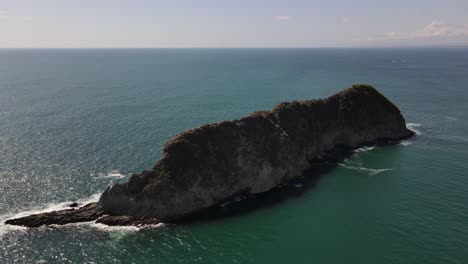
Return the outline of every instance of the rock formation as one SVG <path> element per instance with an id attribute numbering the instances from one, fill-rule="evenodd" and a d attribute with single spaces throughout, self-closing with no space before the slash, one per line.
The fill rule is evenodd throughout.
<path id="1" fill-rule="evenodd" d="M 8 220 L 7 224 L 34 226 L 46 224 L 61 224 L 92 220 L 113 225 L 144 224 L 162 221 L 173 221 L 229 200 L 239 195 L 267 192 L 279 185 L 301 176 L 301 172 L 310 167 L 310 160 L 320 160 L 337 148 L 351 149 L 366 145 L 389 143 L 412 136 L 413 132 L 406 128 L 405 121 L 398 108 L 370 85 L 355 85 L 326 99 L 285 102 L 278 105 L 270 111 L 256 112 L 240 119 L 201 126 L 176 135 L 165 144 L 163 158 L 157 162 L 153 168 L 131 176 L 127 183 L 117 184 L 105 190 L 98 202 L 76 209 L 72 209 Z"/>

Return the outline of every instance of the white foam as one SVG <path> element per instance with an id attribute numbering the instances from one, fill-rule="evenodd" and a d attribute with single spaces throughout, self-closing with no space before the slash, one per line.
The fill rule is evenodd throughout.
<path id="1" fill-rule="evenodd" d="M 62 225 L 50 225 L 56 228 L 69 227 L 82 227 L 96 229 L 100 231 L 107 232 L 111 233 L 119 237 L 123 235 L 130 234 L 137 232 L 143 229 L 160 228 L 165 226 L 165 224 L 161 223 L 149 225 L 131 226 L 111 226 L 100 223 L 96 223 L 94 220 L 89 222 L 85 222 L 73 223 Z M 29 229 L 26 227 L 11 225 L 5 225 L 4 222 L 12 216 L 0 216 L 0 222 L 1 220 L 0 229 L 0 238 L 7 234 L 11 232 L 25 232 Z"/>
<path id="2" fill-rule="evenodd" d="M 12 231 L 23 230 L 27 230 L 27 228 L 18 226 L 9 225 L 5 225 L 4 222 L 9 219 L 18 218 L 36 214 L 44 213 L 58 210 L 67 209 L 73 209 L 68 206 L 74 201 L 65 201 L 67 202 L 51 203 L 45 205 L 32 207 L 31 209 L 13 214 L 7 214 L 0 216 L 0 237 Z M 101 193 L 97 193 L 88 197 L 76 200 L 76 202 L 80 205 L 88 204 L 89 203 L 98 201 Z"/>
<path id="3" fill-rule="evenodd" d="M 350 166 L 340 163 L 339 165 L 344 168 L 359 171 L 364 172 L 368 174 L 369 176 L 373 176 L 381 173 L 387 171 L 394 170 L 391 168 L 375 169 L 363 167 L 364 166 L 355 167 L 357 166 Z"/>
<path id="4" fill-rule="evenodd" d="M 296 188 L 302 188 L 303 186 L 303 184 L 302 183 L 298 183 L 294 185 Z"/>
<path id="5" fill-rule="evenodd" d="M 20 226 L 8 225 L 4 224 L 5 221 L 9 219 L 9 216 L 7 215 L 3 215 L 1 216 L 0 217 L 0 239 L 5 235 L 11 232 L 24 232 L 28 229 L 25 227 Z"/>
<path id="6" fill-rule="evenodd" d="M 418 123 L 409 123 L 405 125 L 407 125 L 407 127 L 419 127 L 422 125 Z"/>
<path id="7" fill-rule="evenodd" d="M 79 198 L 76 202 L 80 204 L 80 203 L 85 204 L 89 203 L 96 202 L 98 201 L 102 193 L 98 192 L 100 193 L 96 193 L 88 197 L 80 199 Z"/>
<path id="8" fill-rule="evenodd" d="M 85 222 L 69 224 L 68 226 L 83 226 L 92 228 L 97 229 L 101 231 L 112 232 L 129 233 L 133 233 L 140 230 L 141 228 L 142 227 L 134 226 L 109 226 L 101 223 L 97 223 L 93 221 L 91 222 Z"/>
<path id="9" fill-rule="evenodd" d="M 354 150 L 355 153 L 362 152 L 370 151 L 371 150 L 375 149 L 375 147 L 363 146 L 365 147 L 358 148 Z"/>
<path id="10" fill-rule="evenodd" d="M 446 118 L 452 121 L 454 121 L 458 120 L 456 117 L 446 116 Z"/>
<path id="11" fill-rule="evenodd" d="M 411 145 L 412 143 L 413 145 L 413 142 L 406 140 L 404 140 L 400 142 L 400 145 L 407 146 Z"/>
<path id="12" fill-rule="evenodd" d="M 406 124 L 406 127 L 410 130 L 416 133 L 416 135 L 422 135 L 422 132 L 419 130 L 415 128 L 420 127 L 421 127 L 421 124 L 415 123 L 410 123 Z"/>
<path id="13" fill-rule="evenodd" d="M 73 226 L 89 228 L 95 229 L 102 232 L 106 232 L 110 234 L 114 239 L 119 239 L 127 235 L 135 233 L 143 229 L 158 228 L 163 227 L 166 225 L 164 223 L 160 223 L 152 225 L 129 226 L 111 226 L 100 223 L 97 223 L 93 221 L 91 222 L 87 222 L 75 223 L 64 225 L 67 226 Z"/>
<path id="14" fill-rule="evenodd" d="M 50 203 L 46 205 L 33 207 L 32 209 L 26 211 L 20 212 L 12 216 L 11 217 L 11 218 L 15 218 L 22 217 L 30 215 L 43 213 L 60 210 L 65 209 L 69 209 L 70 204 L 75 202 L 79 204 L 80 205 L 82 205 L 98 201 L 101 194 L 102 193 L 97 193 L 88 197 L 79 199 L 75 201 L 68 201 L 56 203 Z"/>
<path id="15" fill-rule="evenodd" d="M 127 175 L 125 175 L 119 172 L 121 171 L 116 170 L 112 170 L 107 173 L 98 173 L 97 177 L 102 178 L 116 178 L 120 179 L 125 177 Z"/>

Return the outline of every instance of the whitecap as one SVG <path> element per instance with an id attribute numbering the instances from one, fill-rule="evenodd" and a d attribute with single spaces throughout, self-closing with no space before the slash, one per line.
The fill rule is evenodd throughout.
<path id="1" fill-rule="evenodd" d="M 91 196 L 79 199 L 75 201 L 68 201 L 56 203 L 50 203 L 46 205 L 33 207 L 32 209 L 26 211 L 20 212 L 10 217 L 13 218 L 17 218 L 35 214 L 37 214 L 66 209 L 70 208 L 69 205 L 76 202 L 80 205 L 84 205 L 89 203 L 96 202 L 99 200 L 101 193 L 96 193 L 92 195 Z"/>
<path id="2" fill-rule="evenodd" d="M 3 215 L 1 216 L 0 217 L 0 239 L 7 234 L 11 232 L 23 232 L 27 230 L 27 228 L 21 226 L 7 225 L 3 223 L 10 218 L 8 215 Z"/>
<path id="3" fill-rule="evenodd" d="M 340 167 L 344 168 L 358 171 L 367 173 L 369 176 L 373 176 L 381 173 L 387 171 L 394 170 L 391 168 L 375 169 L 363 167 L 364 166 L 355 167 L 357 166 L 350 166 L 340 163 Z"/>
<path id="4" fill-rule="evenodd" d="M 66 201 L 67 202 L 50 203 L 45 205 L 33 207 L 27 210 L 23 211 L 17 213 L 7 214 L 0 216 L 0 237 L 12 231 L 23 230 L 27 230 L 27 228 L 18 226 L 9 225 L 5 225 L 4 222 L 9 219 L 17 218 L 43 213 L 49 212 L 66 209 L 71 209 L 69 206 L 73 201 Z M 78 203 L 80 205 L 84 205 L 89 203 L 98 201 L 101 193 L 97 193 L 87 197 L 83 198 L 75 201 L 74 202 Z"/>
<path id="5" fill-rule="evenodd" d="M 64 225 L 67 226 L 72 226 L 88 228 L 95 229 L 99 231 L 109 233 L 110 236 L 115 239 L 119 239 L 124 237 L 127 235 L 133 234 L 143 229 L 158 228 L 166 226 L 164 223 L 160 223 L 151 225 L 129 226 L 111 226 L 100 223 L 96 223 L 95 221 L 90 221 L 92 222 L 87 222 L 75 223 Z M 56 226 L 59 227 L 61 226 Z"/>
<path id="6" fill-rule="evenodd" d="M 294 185 L 296 188 L 302 188 L 303 186 L 303 184 L 302 183 L 298 183 Z"/>
<path id="7" fill-rule="evenodd" d="M 78 204 L 86 204 L 94 202 L 97 202 L 99 199 L 102 193 L 100 192 L 98 193 L 96 193 L 90 196 L 85 198 L 79 199 L 76 201 Z"/>
<path id="8" fill-rule="evenodd" d="M 422 133 L 421 131 L 417 129 L 417 127 L 421 127 L 421 124 L 415 123 L 409 123 L 405 125 L 407 126 L 406 127 L 410 130 L 414 132 L 415 132 L 416 135 L 421 135 Z"/>
<path id="9" fill-rule="evenodd" d="M 111 226 L 100 223 L 97 223 L 93 221 L 89 222 L 84 222 L 68 224 L 67 226 L 83 226 L 92 228 L 97 229 L 101 231 L 111 232 L 130 233 L 132 233 L 140 230 L 141 228 L 142 227 L 134 226 Z"/>
<path id="10" fill-rule="evenodd" d="M 446 118 L 452 121 L 454 121 L 458 120 L 456 117 L 446 116 Z"/>
<path id="11" fill-rule="evenodd" d="M 400 145 L 407 146 L 411 145 L 412 143 L 413 145 L 413 142 L 406 140 L 404 140 L 400 142 Z"/>
<path id="12" fill-rule="evenodd" d="M 354 150 L 355 153 L 362 152 L 370 151 L 371 150 L 375 149 L 375 147 L 371 146 L 363 146 L 365 147 L 361 147 Z"/>
<path id="13" fill-rule="evenodd" d="M 107 173 L 98 173 L 97 177 L 100 178 L 116 178 L 120 179 L 125 177 L 126 176 L 119 171 L 117 170 L 112 170 Z"/>

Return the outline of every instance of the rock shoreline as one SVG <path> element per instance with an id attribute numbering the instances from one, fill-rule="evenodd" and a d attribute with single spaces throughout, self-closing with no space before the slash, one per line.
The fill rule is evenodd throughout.
<path id="1" fill-rule="evenodd" d="M 180 133 L 168 141 L 164 148 L 164 157 L 151 169 L 131 176 L 127 182 L 109 187 L 101 196 L 97 203 L 92 203 L 76 209 L 69 209 L 8 220 L 6 224 L 34 227 L 52 224 L 64 224 L 76 222 L 94 221 L 110 225 L 137 225 L 156 224 L 160 221 L 171 222 L 190 217 L 230 200 L 239 195 L 254 195 L 268 192 L 283 184 L 302 177 L 303 172 L 315 164 L 336 160 L 349 154 L 349 150 L 368 145 L 386 145 L 411 137 L 414 133 L 406 128 L 406 123 L 398 108 L 372 86 L 368 85 L 355 85 L 325 99 L 297 101 L 279 104 L 270 111 L 256 112 L 238 120 L 209 124 Z"/>

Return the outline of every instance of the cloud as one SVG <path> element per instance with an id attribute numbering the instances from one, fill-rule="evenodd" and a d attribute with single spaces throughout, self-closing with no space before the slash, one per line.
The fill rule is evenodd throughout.
<path id="1" fill-rule="evenodd" d="M 287 15 L 278 15 L 280 16 L 275 16 L 275 19 L 278 20 L 282 21 L 286 21 L 291 19 L 291 17 Z"/>
<path id="2" fill-rule="evenodd" d="M 439 21 L 434 21 L 415 34 L 415 37 L 455 37 L 468 35 L 468 26 L 464 25 L 446 24 L 443 23 Z"/>
<path id="3" fill-rule="evenodd" d="M 464 25 L 448 24 L 435 20 L 420 30 L 413 32 L 408 33 L 390 32 L 386 32 L 380 35 L 373 36 L 364 38 L 355 39 L 355 41 L 370 41 L 403 40 L 414 40 L 418 39 L 421 40 L 425 39 L 446 38 L 468 36 L 468 25 Z"/>

